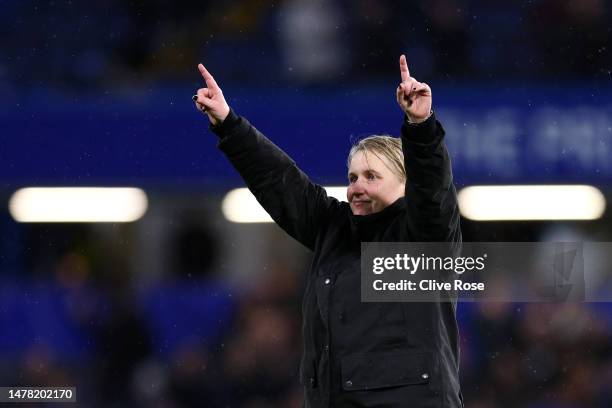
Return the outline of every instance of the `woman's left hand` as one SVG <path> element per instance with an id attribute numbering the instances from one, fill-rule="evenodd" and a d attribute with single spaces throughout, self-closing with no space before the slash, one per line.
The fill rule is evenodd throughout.
<path id="1" fill-rule="evenodd" d="M 399 61 L 400 63 L 401 82 L 397 89 L 397 101 L 401 108 L 406 114 L 411 122 L 418 123 L 425 121 L 430 115 L 432 104 L 432 95 L 431 88 L 425 83 L 418 82 L 415 78 L 411 77 L 406 60 L 406 56 L 402 54 Z"/>

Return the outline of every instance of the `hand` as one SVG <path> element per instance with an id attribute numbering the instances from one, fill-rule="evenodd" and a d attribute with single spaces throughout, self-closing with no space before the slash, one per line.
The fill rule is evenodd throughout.
<path id="1" fill-rule="evenodd" d="M 397 101 L 402 110 L 405 112 L 411 122 L 416 123 L 425 121 L 430 115 L 432 103 L 432 93 L 430 88 L 427 84 L 419 82 L 414 78 L 411 77 L 409 71 L 405 55 L 401 55 L 399 60 L 400 64 L 401 82 L 397 89 Z"/>
<path id="2" fill-rule="evenodd" d="M 193 99 L 197 109 L 208 116 L 210 121 L 214 125 L 218 125 L 222 123 L 229 114 L 230 109 L 224 98 L 222 91 L 219 87 L 211 74 L 206 69 L 203 64 L 199 64 L 198 68 L 206 83 L 206 88 L 200 88 L 194 96 Z"/>

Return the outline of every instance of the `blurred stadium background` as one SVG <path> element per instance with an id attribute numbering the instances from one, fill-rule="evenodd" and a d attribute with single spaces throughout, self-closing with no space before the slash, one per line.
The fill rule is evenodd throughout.
<path id="1" fill-rule="evenodd" d="M 345 184 L 345 160 L 351 141 L 372 133 L 399 133 L 401 115 L 393 97 L 399 78 L 397 56 L 406 52 L 412 75 L 432 86 L 436 112 L 446 128 L 458 188 L 476 185 L 584 184 L 596 187 L 609 203 L 612 191 L 612 55 L 610 51 L 612 4 L 604 0 L 541 0 L 504 2 L 443 0 L 405 2 L 355 0 L 205 1 L 57 1 L 7 0 L 0 2 L 0 260 L 0 385 L 75 385 L 80 407 L 299 407 L 300 299 L 309 254 L 272 224 L 230 222 L 221 207 L 226 193 L 243 184 L 220 153 L 203 117 L 195 111 L 190 96 L 203 84 L 195 65 L 204 62 L 222 87 L 230 105 L 289 153 L 316 183 L 339 186 Z M 612 397 L 612 305 L 603 302 L 556 304 L 464 303 L 458 308 L 462 343 L 461 379 L 468 407 L 611 407 Z M 133 222 L 18 222 L 9 209 L 10 198 L 22 187 L 138 187 L 146 193 L 144 215 Z M 465 241 L 612 241 L 612 219 L 609 211 L 592 213 L 586 220 L 490 221 L 462 220 Z M 552 212 L 580 196 L 545 204 Z"/>

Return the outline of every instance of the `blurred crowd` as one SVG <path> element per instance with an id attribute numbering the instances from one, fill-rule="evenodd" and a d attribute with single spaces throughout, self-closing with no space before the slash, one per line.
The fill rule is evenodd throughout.
<path id="1" fill-rule="evenodd" d="M 178 3 L 165 0 L 141 1 L 113 0 L 102 2 L 10 0 L 3 2 L 0 17 L 0 85 L 37 87 L 43 85 L 82 89 L 101 87 L 150 85 L 154 81 L 181 82 L 198 80 L 195 63 L 202 60 L 226 80 L 266 86 L 293 84 L 350 84 L 359 79 L 395 78 L 398 55 L 407 53 L 410 66 L 424 79 L 496 81 L 509 79 L 536 80 L 581 79 L 609 81 L 612 67 L 609 45 L 611 12 L 610 3 L 604 0 L 540 0 L 501 2 L 481 0 L 421 0 L 412 2 L 353 0 L 238 0 L 219 2 L 186 0 Z"/>
<path id="2" fill-rule="evenodd" d="M 147 271 L 139 277 L 140 259 L 130 267 L 130 258 L 134 256 L 134 225 L 108 226 L 104 235 L 87 226 L 32 225 L 14 236 L 23 246 L 21 270 L 9 270 L 3 256 L 0 292 L 0 329 L 4 332 L 0 342 L 0 383 L 4 385 L 76 386 L 79 401 L 89 407 L 142 407 L 165 408 L 193 407 L 300 408 L 302 391 L 298 376 L 301 341 L 300 299 L 310 255 L 303 249 L 281 258 L 273 246 L 268 244 L 259 275 L 233 282 L 223 268 L 227 263 L 220 249 L 212 249 L 210 229 L 189 227 L 169 236 L 167 272 L 159 279 L 147 278 Z M 477 408 L 551 408 L 608 407 L 612 405 L 612 303 L 503 303 L 459 303 L 458 314 L 461 336 L 461 379 L 467 406 Z M 478 223 L 466 223 L 466 240 L 487 239 L 533 240 L 542 233 L 541 225 L 491 225 L 481 229 Z M 282 246 L 279 228 L 268 225 L 261 239 Z M 11 231 L 4 222 L 3 237 Z"/>

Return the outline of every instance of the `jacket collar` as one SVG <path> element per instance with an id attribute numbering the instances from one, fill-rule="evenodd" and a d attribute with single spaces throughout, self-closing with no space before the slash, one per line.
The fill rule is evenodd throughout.
<path id="1" fill-rule="evenodd" d="M 376 213 L 365 215 L 355 215 L 350 213 L 351 226 L 353 230 L 361 235 L 365 233 L 369 235 L 369 233 L 374 231 L 380 225 L 394 216 L 399 212 L 405 210 L 406 206 L 405 197 L 401 197 L 382 210 Z"/>

